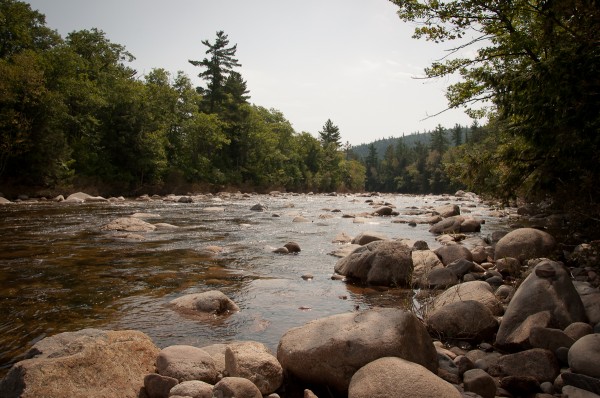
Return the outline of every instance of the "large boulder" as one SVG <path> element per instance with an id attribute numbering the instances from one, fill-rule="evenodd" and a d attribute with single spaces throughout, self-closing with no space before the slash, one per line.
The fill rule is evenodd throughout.
<path id="1" fill-rule="evenodd" d="M 561 263 L 545 259 L 538 264 L 520 286 L 509 304 L 498 331 L 496 339 L 496 346 L 506 350 L 519 350 L 531 347 L 529 339 L 532 330 L 535 326 L 557 328 L 562 330 L 574 322 L 586 322 L 586 316 L 583 304 L 571 280 L 569 273 Z"/>
<path id="2" fill-rule="evenodd" d="M 574 343 L 569 350 L 568 355 L 568 362 L 570 367 L 573 372 L 582 374 L 596 378 L 600 378 L 600 334 L 596 333 L 587 335 L 581 338 Z"/>
<path id="3" fill-rule="evenodd" d="M 228 376 L 246 378 L 255 384 L 263 395 L 267 395 L 276 391 L 283 384 L 283 371 L 281 366 L 268 348 L 262 343 L 248 341 L 229 344 L 226 349 L 225 356 L 225 365 Z"/>
<path id="4" fill-rule="evenodd" d="M 449 204 L 441 206 L 435 208 L 434 211 L 442 217 L 446 218 L 449 217 L 456 216 L 460 215 L 460 209 L 458 205 L 454 204 Z"/>
<path id="5" fill-rule="evenodd" d="M 403 242 L 392 240 L 378 240 L 370 243 L 355 250 L 349 255 L 343 258 L 339 259 L 335 266 L 336 272 L 349 278 L 356 279 L 364 283 L 375 285 L 396 286 L 408 286 L 411 282 L 411 276 L 413 268 L 411 249 Z"/>
<path id="6" fill-rule="evenodd" d="M 218 374 L 212 356 L 205 351 L 196 347 L 184 345 L 173 345 L 162 349 L 158 355 L 156 361 L 156 366 L 158 374 L 174 378 L 181 382 L 185 381 L 198 380 L 213 384 L 216 382 Z"/>
<path id="7" fill-rule="evenodd" d="M 471 300 L 465 301 L 457 301 L 441 307 L 434 311 L 427 314 L 426 321 L 427 327 L 433 335 L 454 339 L 469 340 L 478 342 L 492 338 L 498 327 L 498 323 L 490 310 L 483 304 L 477 301 Z"/>
<path id="8" fill-rule="evenodd" d="M 547 257 L 552 253 L 556 246 L 556 242 L 553 236 L 546 232 L 532 228 L 521 228 L 510 232 L 500 239 L 495 246 L 495 260 L 510 257 L 517 259 L 522 262 L 530 259 Z"/>
<path id="9" fill-rule="evenodd" d="M 437 309 L 455 302 L 473 300 L 482 303 L 489 309 L 492 314 L 497 315 L 501 315 L 503 312 L 503 306 L 493 292 L 492 287 L 487 283 L 483 281 L 469 281 L 456 286 L 450 287 L 434 299 L 428 310 L 434 313 Z"/>
<path id="10" fill-rule="evenodd" d="M 429 370 L 419 364 L 395 357 L 384 357 L 371 362 L 358 370 L 352 378 L 349 387 L 348 398 L 397 397 L 425 398 L 434 397 L 458 398 L 462 396 L 454 386 L 440 378 Z"/>
<path id="11" fill-rule="evenodd" d="M 80 331 L 62 333 L 42 340 L 34 345 L 25 357 L 29 358 L 15 364 L 0 384 L 0 395 L 5 398 L 19 397 L 23 398 L 102 397 L 137 397 L 144 384 L 144 376 L 154 372 L 156 355 L 159 351 L 148 336 L 138 331 L 105 331 L 93 329 L 85 329 Z"/>
<path id="12" fill-rule="evenodd" d="M 454 217 L 449 217 L 442 220 L 436 223 L 430 227 L 429 232 L 435 234 L 458 233 L 461 231 L 461 224 L 466 219 L 462 216 L 452 216 Z"/>
<path id="13" fill-rule="evenodd" d="M 379 358 L 390 356 L 398 357 L 421 365 L 436 374 L 438 365 L 436 352 L 427 330 L 415 315 L 404 310 L 379 308 L 356 313 L 346 313 L 315 320 L 302 326 L 291 329 L 281 338 L 276 356 L 286 372 L 305 382 L 330 386 L 342 392 L 346 391 L 354 373 L 363 366 Z"/>
<path id="14" fill-rule="evenodd" d="M 142 220 L 138 218 L 128 217 L 122 217 L 114 220 L 108 224 L 104 225 L 100 230 L 113 231 L 140 232 L 150 232 L 155 230 L 156 226 Z"/>
<path id="15" fill-rule="evenodd" d="M 182 312 L 194 312 L 221 315 L 239 311 L 239 307 L 223 293 L 217 290 L 214 290 L 205 292 L 185 295 L 175 299 L 169 303 Z"/>

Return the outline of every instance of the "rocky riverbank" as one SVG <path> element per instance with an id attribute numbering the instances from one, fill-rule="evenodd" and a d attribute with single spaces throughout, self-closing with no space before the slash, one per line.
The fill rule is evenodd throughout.
<path id="1" fill-rule="evenodd" d="M 105 331 L 90 329 L 56 335 L 37 342 L 22 361 L 16 364 L 0 383 L 0 392 L 7 397 L 266 397 L 327 396 L 370 397 L 374 396 L 447 397 L 591 397 L 600 395 L 600 297 L 596 242 L 583 243 L 566 253 L 551 234 L 536 228 L 516 228 L 507 234 L 497 234 L 486 240 L 468 235 L 480 229 L 484 220 L 468 215 L 469 204 L 478 200 L 473 194 L 458 193 L 465 206 L 446 205 L 431 209 L 397 209 L 390 203 L 365 197 L 369 207 L 363 214 L 352 215 L 357 220 L 388 216 L 391 222 L 431 224 L 431 233 L 438 235 L 439 248 L 431 251 L 426 242 L 395 239 L 366 231 L 354 237 L 341 234 L 333 240 L 345 242 L 354 249 L 340 255 L 331 276 L 345 283 L 378 287 L 403 286 L 416 289 L 415 306 L 412 311 L 393 308 L 374 308 L 328 316 L 289 330 L 282 337 L 275 353 L 259 342 L 238 342 L 200 347 L 177 345 L 158 349 L 148 336 L 136 331 Z M 240 308 L 219 291 L 181 297 L 171 303 L 173 310 L 196 314 L 197 319 L 227 317 Z M 134 232 L 145 226 L 151 232 L 157 225 L 133 217 L 106 225 L 107 230 Z M 87 197 L 80 195 L 64 200 L 123 200 L 118 198 Z M 193 195 L 180 197 L 170 196 L 159 200 L 195 200 Z M 253 211 L 265 211 L 263 205 Z"/>

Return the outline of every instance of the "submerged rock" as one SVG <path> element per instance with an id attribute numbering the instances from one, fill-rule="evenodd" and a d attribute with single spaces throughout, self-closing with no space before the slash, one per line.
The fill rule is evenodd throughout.
<path id="1" fill-rule="evenodd" d="M 138 218 L 126 217 L 122 217 L 114 220 L 108 224 L 104 225 L 100 230 L 113 231 L 138 232 L 153 232 L 157 227 L 153 225 Z"/>
<path id="2" fill-rule="evenodd" d="M 197 312 L 200 313 L 209 313 L 219 315 L 240 311 L 239 307 L 230 299 L 220 291 L 214 290 L 201 293 L 191 294 L 186 295 L 173 300 L 169 303 L 179 309 Z"/>

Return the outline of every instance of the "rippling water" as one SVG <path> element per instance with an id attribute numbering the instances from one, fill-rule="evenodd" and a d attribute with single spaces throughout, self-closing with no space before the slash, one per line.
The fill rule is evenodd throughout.
<path id="1" fill-rule="evenodd" d="M 353 236 L 363 231 L 381 232 L 392 238 L 400 237 L 425 240 L 432 249 L 438 246 L 425 224 L 414 227 L 393 223 L 389 217 L 370 218 L 363 225 L 341 215 L 372 211 L 363 196 L 311 196 L 307 195 L 275 197 L 258 195 L 250 198 L 236 196 L 232 199 L 208 198 L 188 204 L 159 201 L 81 204 L 25 203 L 0 206 L 0 376 L 33 344 L 43 338 L 61 332 L 90 327 L 113 329 L 138 329 L 148 334 L 159 347 L 175 344 L 205 345 L 217 342 L 246 339 L 260 341 L 274 349 L 285 331 L 315 318 L 375 306 L 411 306 L 413 291 L 401 289 L 384 290 L 359 287 L 330 279 L 337 258 L 327 254 L 338 246 L 330 242 L 341 231 Z M 206 291 L 211 289 L 220 289 L 240 306 L 241 311 L 227 318 L 216 318 L 209 322 L 182 316 L 166 305 L 171 300 L 184 294 Z M 158 214 L 161 218 L 147 219 L 152 223 L 169 223 L 180 228 L 146 233 L 141 241 L 115 238 L 114 233 L 100 230 L 102 226 L 119 217 L 132 215 L 137 212 Z M 421 208 L 452 202 L 449 198 L 392 195 L 373 199 L 391 202 L 401 211 L 412 206 Z M 486 220 L 481 236 L 503 227 L 502 223 L 487 216 L 487 207 L 479 204 L 468 209 Z M 297 255 L 278 255 L 271 252 L 289 241 L 298 242 L 303 251 Z M 212 245 L 223 247 L 225 252 L 213 257 L 203 249 Z M 268 206 L 268 212 L 251 212 L 250 207 L 259 202 Z M 291 220 L 299 214 L 309 219 L 308 223 L 295 223 Z M 311 273 L 315 278 L 307 281 L 300 277 Z M 215 207 L 224 207 L 223 211 L 210 210 Z M 324 213 L 334 218 L 319 218 Z"/>

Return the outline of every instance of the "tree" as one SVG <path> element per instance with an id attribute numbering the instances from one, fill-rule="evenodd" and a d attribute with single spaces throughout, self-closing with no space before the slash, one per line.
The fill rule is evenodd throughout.
<path id="1" fill-rule="evenodd" d="M 328 119 L 324 125 L 322 130 L 319 133 L 320 140 L 324 148 L 325 147 L 332 143 L 335 147 L 335 150 L 341 146 L 341 137 L 338 126 L 334 125 L 330 118 Z"/>
<path id="2" fill-rule="evenodd" d="M 600 191 L 594 182 L 600 174 L 597 164 L 600 160 L 600 89 L 600 53 L 597 46 L 600 41 L 600 9 L 594 0 L 533 1 L 529 0 L 479 0 L 459 1 L 391 0 L 399 7 L 398 14 L 403 21 L 418 22 L 414 37 L 422 37 L 435 42 L 456 41 L 448 55 L 425 70 L 427 77 L 440 77 L 458 74 L 463 79 L 447 88 L 449 107 L 465 107 L 472 116 L 488 115 L 494 121 L 495 146 L 489 149 L 494 153 L 497 170 L 502 170 L 505 193 L 531 196 L 570 195 L 575 199 L 597 198 Z M 472 105 L 482 103 L 488 108 L 474 109 Z M 469 47 L 477 47 L 475 52 L 465 50 Z M 474 52 L 474 57 L 463 56 Z"/>
<path id="3" fill-rule="evenodd" d="M 207 40 L 203 40 L 201 43 L 208 47 L 205 53 L 211 56 L 209 58 L 205 58 L 201 61 L 188 60 L 192 65 L 205 68 L 207 68 L 197 76 L 207 81 L 207 88 L 199 90 L 208 99 L 208 110 L 210 114 L 216 111 L 216 106 L 223 102 L 225 98 L 225 82 L 235 67 L 240 67 L 241 65 L 235 57 L 237 49 L 237 44 L 229 47 L 229 41 L 228 36 L 222 31 L 218 31 L 213 45 Z"/>
<path id="4" fill-rule="evenodd" d="M 431 134 L 430 149 L 437 151 L 441 156 L 447 150 L 449 145 L 449 141 L 446 135 L 446 130 L 439 124 Z"/>

